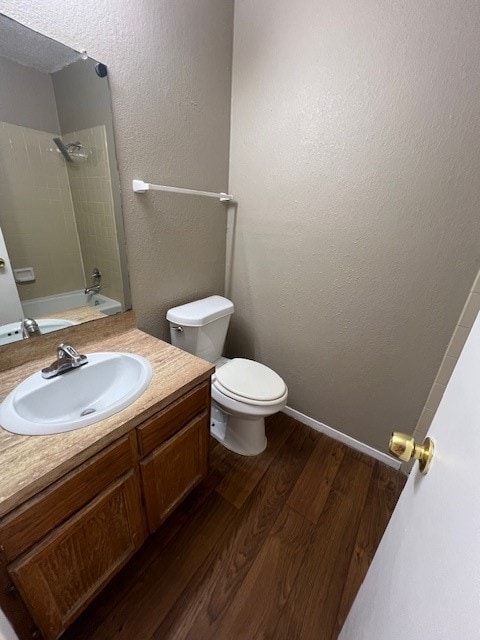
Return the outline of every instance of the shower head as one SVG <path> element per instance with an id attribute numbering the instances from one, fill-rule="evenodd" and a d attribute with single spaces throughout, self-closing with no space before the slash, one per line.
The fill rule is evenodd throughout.
<path id="1" fill-rule="evenodd" d="M 69 153 L 69 149 L 68 148 L 59 137 L 54 137 L 53 140 L 62 154 L 65 159 L 69 162 L 73 162 L 73 160 Z"/>
<path id="2" fill-rule="evenodd" d="M 67 161 L 71 163 L 80 162 L 84 162 L 88 160 L 92 153 L 90 149 L 84 147 L 82 143 L 78 141 L 65 144 L 59 137 L 53 138 L 53 139 L 59 150 Z"/>

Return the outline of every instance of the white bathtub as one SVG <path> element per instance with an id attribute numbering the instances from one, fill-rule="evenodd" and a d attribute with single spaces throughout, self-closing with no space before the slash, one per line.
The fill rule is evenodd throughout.
<path id="1" fill-rule="evenodd" d="M 24 301 L 22 303 L 23 312 L 25 317 L 35 318 L 42 317 L 49 314 L 68 310 L 73 308 L 85 306 L 95 307 L 95 309 L 106 315 L 112 315 L 124 310 L 120 302 L 109 298 L 101 294 L 85 294 L 83 290 L 78 290 L 61 294 Z"/>

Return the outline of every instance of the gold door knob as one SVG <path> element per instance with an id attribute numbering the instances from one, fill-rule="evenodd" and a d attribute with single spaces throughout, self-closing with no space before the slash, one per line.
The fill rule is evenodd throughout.
<path id="1" fill-rule="evenodd" d="M 0 258 L 0 268 L 4 268 L 5 266 L 5 260 L 2 258 Z"/>
<path id="2" fill-rule="evenodd" d="M 408 461 L 412 459 L 419 460 L 419 465 L 420 471 L 424 474 L 428 473 L 434 454 L 434 443 L 428 436 L 421 445 L 417 444 L 412 436 L 398 432 L 393 432 L 390 440 L 389 447 L 391 453 L 402 461 Z"/>

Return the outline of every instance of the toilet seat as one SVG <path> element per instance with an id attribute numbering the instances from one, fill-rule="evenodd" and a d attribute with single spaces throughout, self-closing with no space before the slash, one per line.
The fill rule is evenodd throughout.
<path id="1" fill-rule="evenodd" d="M 264 365 L 248 359 L 236 358 L 219 368 L 212 378 L 212 383 L 219 392 L 232 399 L 248 404 L 260 406 L 272 406 L 282 401 L 288 392 L 285 382 L 272 370 Z"/>
<path id="2" fill-rule="evenodd" d="M 233 394 L 227 390 L 224 390 L 214 379 L 212 382 L 212 397 L 219 402 L 222 396 L 233 401 L 240 403 L 247 407 L 249 406 L 265 407 L 271 407 L 282 404 L 288 395 L 288 391 L 286 388 L 284 395 L 278 399 L 270 401 L 257 401 Z M 221 397 L 217 398 L 213 395 L 215 390 Z"/>

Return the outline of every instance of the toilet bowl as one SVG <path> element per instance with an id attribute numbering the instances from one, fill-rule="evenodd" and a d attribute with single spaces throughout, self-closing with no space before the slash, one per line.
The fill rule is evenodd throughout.
<path id="1" fill-rule="evenodd" d="M 222 445 L 239 454 L 251 456 L 261 453 L 267 445 L 265 433 L 265 418 L 283 409 L 286 405 L 288 393 L 287 386 L 280 376 L 271 369 L 255 361 L 242 358 L 230 360 L 221 357 L 230 319 L 233 312 L 233 302 L 219 295 L 210 297 L 170 309 L 167 314 L 172 344 L 216 364 L 216 370 L 211 383 L 212 404 L 211 419 L 211 433 Z"/>
<path id="2" fill-rule="evenodd" d="M 265 449 L 267 444 L 265 433 L 265 418 L 285 408 L 288 392 L 285 383 L 277 374 L 267 367 L 254 361 L 236 358 L 223 365 L 212 377 L 211 395 L 212 394 L 211 434 L 227 448 L 242 455 L 257 455 Z"/>

